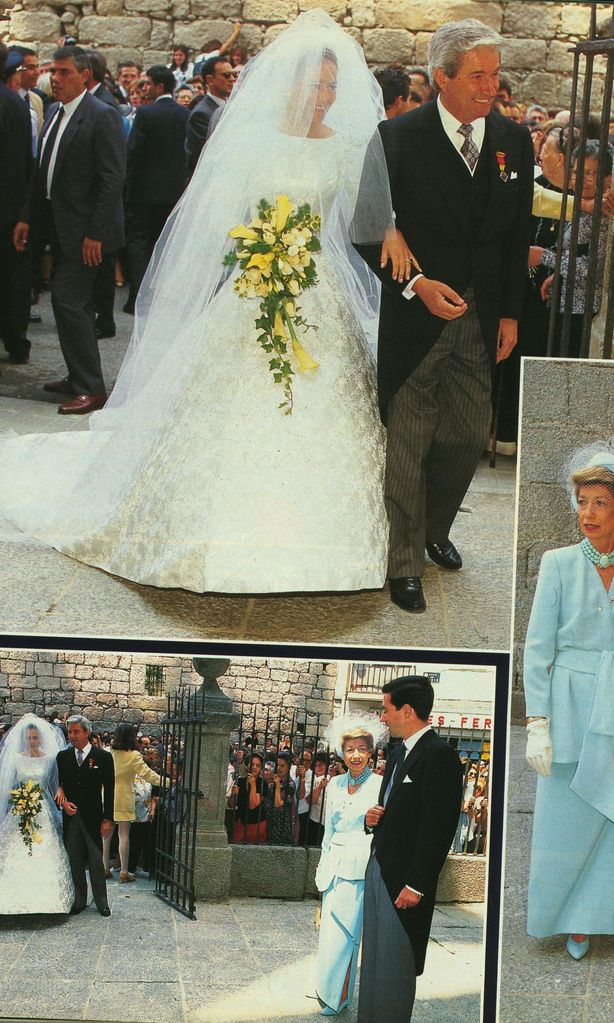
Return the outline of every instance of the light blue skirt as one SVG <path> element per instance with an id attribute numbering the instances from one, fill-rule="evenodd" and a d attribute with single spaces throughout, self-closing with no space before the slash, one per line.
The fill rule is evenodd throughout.
<path id="1" fill-rule="evenodd" d="M 550 775 L 538 777 L 528 895 L 528 934 L 537 937 L 568 933 L 591 934 L 614 934 L 614 899 L 610 896 L 614 875 L 614 822 L 596 810 L 568 788 L 577 764 L 553 764 Z M 595 786 L 603 785 L 603 779 L 595 776 Z"/>
<path id="2" fill-rule="evenodd" d="M 321 1000 L 336 1011 L 339 1007 L 347 973 L 350 967 L 348 998 L 352 1002 L 356 976 L 358 955 L 362 933 L 364 892 L 365 880 L 348 880 L 336 877 L 323 895 L 317 960 L 316 991 Z"/>

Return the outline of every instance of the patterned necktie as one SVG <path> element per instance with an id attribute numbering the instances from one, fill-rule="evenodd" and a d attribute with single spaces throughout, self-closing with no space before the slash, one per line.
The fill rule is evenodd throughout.
<path id="1" fill-rule="evenodd" d="M 83 751 L 80 749 L 78 749 L 76 754 L 78 766 L 81 767 L 83 762 Z"/>
<path id="2" fill-rule="evenodd" d="M 41 159 L 39 171 L 39 185 L 45 197 L 48 195 L 47 180 L 51 158 L 60 124 L 64 115 L 64 107 L 60 105 L 56 119 L 50 130 L 45 137 L 44 144 L 44 148 Z"/>
<path id="3" fill-rule="evenodd" d="M 462 123 L 458 129 L 458 133 L 464 136 L 464 141 L 461 147 L 460 152 L 469 166 L 471 171 L 473 171 L 478 161 L 480 153 L 473 139 L 473 125 L 470 123 Z"/>

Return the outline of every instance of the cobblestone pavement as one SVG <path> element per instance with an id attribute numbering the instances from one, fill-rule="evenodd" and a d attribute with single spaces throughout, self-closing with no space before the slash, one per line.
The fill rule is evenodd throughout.
<path id="1" fill-rule="evenodd" d="M 499 1023 L 601 1023 L 614 1008 L 614 936 L 592 937 L 590 951 L 580 962 L 572 961 L 565 949 L 565 935 L 536 940 L 526 934 L 526 914 L 527 886 L 533 813 L 537 775 L 524 759 L 525 731 L 520 725 L 511 728 L 507 806 L 506 847 Z M 574 822 L 569 821 L 569 842 L 573 842 Z M 612 894 L 604 892 L 604 898 Z"/>
<path id="2" fill-rule="evenodd" d="M 509 648 L 514 510 L 515 460 L 500 457 L 494 471 L 483 457 L 451 535 L 463 554 L 465 565 L 461 573 L 446 573 L 429 563 L 423 582 L 429 609 L 422 615 L 408 615 L 391 604 L 387 590 L 342 594 L 242 596 L 202 595 L 180 590 L 163 590 L 127 582 L 72 560 L 52 550 L 38 550 L 17 544 L 0 544 L 3 569 L 0 585 L 0 631 L 10 634 L 106 636 L 347 644 L 498 649 Z M 12 429 L 21 433 L 87 428 L 83 417 L 59 417 L 53 396 L 42 391 L 42 383 L 65 375 L 48 296 L 42 295 L 38 308 L 44 320 L 40 325 L 31 325 L 32 359 L 26 366 L 14 366 L 0 357 L 0 430 Z M 117 373 L 130 335 L 133 320 L 121 311 L 126 289 L 118 289 L 116 304 L 117 338 L 100 341 L 105 377 L 110 386 Z"/>
<path id="3" fill-rule="evenodd" d="M 294 902 L 254 899 L 231 899 L 229 903 L 197 906 L 197 920 L 192 922 L 157 899 L 149 882 L 140 880 L 130 886 L 108 883 L 111 919 L 102 919 L 93 906 L 77 917 L 0 917 L 0 1002 L 3 1018 L 32 1019 L 109 1020 L 131 1023 L 311 1023 L 321 1019 L 319 1006 L 314 997 L 314 972 L 317 934 L 314 928 L 315 901 Z M 477 904 L 436 908 L 425 974 L 419 981 L 413 1023 L 478 1023 L 483 955 L 483 907 Z M 356 1023 L 356 1003 L 343 1016 L 344 1022 Z"/>

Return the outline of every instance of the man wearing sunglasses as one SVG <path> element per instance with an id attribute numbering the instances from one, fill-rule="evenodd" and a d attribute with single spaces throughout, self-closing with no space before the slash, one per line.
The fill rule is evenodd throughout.
<path id="1" fill-rule="evenodd" d="M 207 92 L 203 98 L 195 107 L 190 116 L 187 127 L 186 145 L 188 173 L 190 177 L 195 168 L 202 149 L 207 138 L 211 119 L 229 98 L 238 74 L 225 57 L 212 57 L 203 65 L 202 73 Z"/>

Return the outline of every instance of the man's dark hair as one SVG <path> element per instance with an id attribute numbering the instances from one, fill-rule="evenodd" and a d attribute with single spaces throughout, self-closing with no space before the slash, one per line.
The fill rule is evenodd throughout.
<path id="1" fill-rule="evenodd" d="M 60 47 L 53 52 L 53 61 L 62 60 L 68 60 L 72 61 L 79 72 L 92 69 L 89 54 L 83 47 L 76 46 L 66 46 Z"/>
<path id="2" fill-rule="evenodd" d="M 507 92 L 509 100 L 511 99 L 513 91 L 511 83 L 505 78 L 499 75 L 499 92 L 503 91 Z"/>
<path id="3" fill-rule="evenodd" d="M 8 51 L 10 53 L 14 52 L 19 53 L 22 57 L 29 56 L 37 56 L 36 51 L 30 48 L 21 45 L 13 44 L 9 46 Z"/>
<path id="4" fill-rule="evenodd" d="M 329 754 L 324 751 L 318 751 L 315 755 L 313 762 L 315 767 L 315 763 L 324 763 L 327 768 L 329 764 Z"/>
<path id="5" fill-rule="evenodd" d="M 107 65 L 106 60 L 103 55 L 96 51 L 91 49 L 85 49 L 84 51 L 88 58 L 93 78 L 98 83 L 103 83 L 105 79 L 107 71 Z"/>
<path id="6" fill-rule="evenodd" d="M 140 76 L 142 72 L 142 65 L 137 62 L 133 60 L 127 60 L 118 64 L 117 69 L 117 75 L 124 68 L 132 67 L 136 67 Z"/>
<path id="7" fill-rule="evenodd" d="M 391 702 L 398 711 L 405 703 L 413 708 L 420 720 L 427 721 L 432 710 L 434 699 L 434 691 L 431 681 L 425 676 L 403 676 L 386 683 L 382 688 L 382 692 L 389 694 Z"/>
<path id="8" fill-rule="evenodd" d="M 403 69 L 386 67 L 375 71 L 375 77 L 382 90 L 384 103 L 386 109 L 392 105 L 399 96 L 406 100 L 409 94 L 411 82 L 409 75 Z"/>
<path id="9" fill-rule="evenodd" d="M 429 76 L 428 71 L 426 68 L 419 66 L 411 66 L 407 68 L 407 72 L 409 76 L 414 75 L 420 75 L 423 77 L 423 81 L 425 85 L 429 85 Z"/>
<path id="10" fill-rule="evenodd" d="M 146 75 L 153 81 L 155 85 L 162 85 L 164 89 L 164 93 L 173 93 L 177 83 L 172 71 L 167 67 L 160 65 L 155 65 L 146 70 Z"/>
<path id="11" fill-rule="evenodd" d="M 215 75 L 216 71 L 215 70 L 217 65 L 223 63 L 229 63 L 228 57 L 223 55 L 219 55 L 217 56 L 211 57 L 204 61 L 200 70 L 203 79 L 206 83 L 206 77 Z"/>

